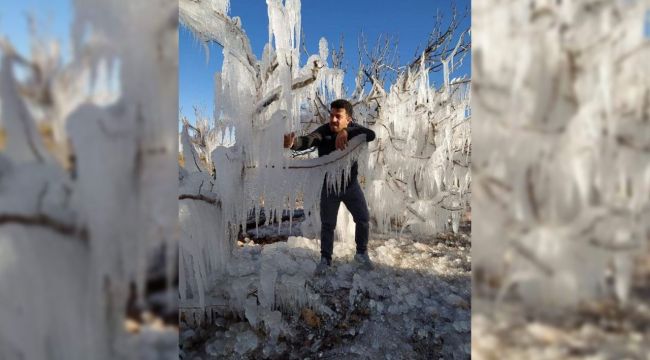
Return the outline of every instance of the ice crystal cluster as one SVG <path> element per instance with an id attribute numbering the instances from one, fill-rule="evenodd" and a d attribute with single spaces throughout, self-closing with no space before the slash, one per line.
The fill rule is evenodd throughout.
<path id="1" fill-rule="evenodd" d="M 6 142 L 0 161 L 0 359 L 79 359 L 148 358 L 142 341 L 154 341 L 155 335 L 127 336 L 124 326 L 125 310 L 132 282 L 136 284 L 138 298 L 142 300 L 148 260 L 152 249 L 166 243 L 169 253 L 167 274 L 170 280 L 174 273 L 173 244 L 177 216 L 175 192 L 176 137 L 174 126 L 177 63 L 176 34 L 176 3 L 159 0 L 156 5 L 148 4 L 77 0 L 71 35 L 74 54 L 69 63 L 63 64 L 55 47 L 36 41 L 29 61 L 14 51 L 9 41 L 2 41 L 2 65 L 0 69 L 0 121 L 6 134 Z M 37 120 L 53 129 L 47 144 L 38 129 Z M 23 67 L 27 75 L 19 82 L 14 75 L 14 67 Z"/>
<path id="2" fill-rule="evenodd" d="M 585 300 L 614 296 L 623 304 L 628 298 L 635 256 L 647 250 L 650 219 L 650 163 L 649 159 L 650 69 L 647 65 L 650 51 L 650 40 L 643 24 L 649 1 L 566 1 L 504 2 L 488 1 L 473 6 L 474 58 L 473 68 L 474 84 L 472 108 L 477 120 L 473 125 L 474 159 L 473 209 L 476 221 L 473 226 L 478 241 L 474 246 L 474 267 L 479 283 L 500 283 L 501 297 L 519 296 L 528 304 L 574 306 Z"/>
<path id="3" fill-rule="evenodd" d="M 301 4 L 299 0 L 268 0 L 269 38 L 260 60 L 253 54 L 241 20 L 228 15 L 229 1 L 183 0 L 179 3 L 179 18 L 201 41 L 214 41 L 223 46 L 223 68 L 215 75 L 216 95 L 215 127 L 228 127 L 235 141 L 227 146 L 192 138 L 185 124 L 181 136 L 185 165 L 180 170 L 180 283 L 181 311 L 189 322 L 202 321 L 214 311 L 232 311 L 247 319 L 253 326 L 264 326 L 275 336 L 284 330 L 278 310 L 291 310 L 306 306 L 319 309 L 318 296 L 305 288 L 306 279 L 314 269 L 319 246 L 316 239 L 292 238 L 286 243 L 267 245 L 263 249 L 233 246 L 240 226 L 245 227 L 250 210 L 254 210 L 256 219 L 262 206 L 267 214 L 281 214 L 283 209 L 294 209 L 299 200 L 309 218 L 303 223 L 303 236 L 319 238 L 318 203 L 324 178 L 330 191 L 337 191 L 353 162 L 357 160 L 371 213 L 380 232 L 410 226 L 413 231 L 432 233 L 450 228 L 456 230 L 469 195 L 469 88 L 466 81 L 449 80 L 455 50 L 444 61 L 445 80 L 440 89 L 431 87 L 425 62 L 406 70 L 388 90 L 376 85 L 367 93 L 359 88 L 351 100 L 355 107 L 355 121 L 373 128 L 378 139 L 368 145 L 363 136 L 353 138 L 347 148 L 320 158 L 293 158 L 282 146 L 282 135 L 292 131 L 304 134 L 327 122 L 329 101 L 345 96 L 343 89 L 343 70 L 329 66 L 327 39 L 320 39 L 319 52 L 302 61 L 299 49 Z M 337 246 L 345 248 L 334 252 L 354 253 L 353 225 L 350 215 L 341 207 Z M 208 152 L 211 163 L 200 162 L 200 152 Z"/>
<path id="4" fill-rule="evenodd" d="M 400 75 L 387 93 L 374 86 L 367 98 L 360 97 L 359 117 L 373 124 L 378 140 L 370 145 L 369 170 L 366 193 L 371 210 L 377 221 L 377 230 L 384 232 L 390 231 L 392 221 L 396 221 L 403 228 L 407 226 L 415 233 L 432 234 L 446 230 L 449 222 L 453 231 L 457 233 L 461 215 L 469 202 L 471 175 L 469 169 L 471 149 L 469 115 L 469 86 L 465 81 L 452 82 L 449 78 L 449 69 L 445 66 L 444 83 L 440 91 L 429 85 L 429 71 L 422 60 L 419 66 Z M 453 60 L 455 49 L 445 61 L 445 65 Z M 368 99 L 378 99 L 378 103 Z"/>

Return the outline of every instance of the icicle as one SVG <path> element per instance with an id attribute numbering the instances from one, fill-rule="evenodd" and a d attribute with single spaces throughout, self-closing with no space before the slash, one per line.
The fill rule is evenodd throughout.
<path id="1" fill-rule="evenodd" d="M 322 37 L 319 42 L 319 53 L 321 60 L 326 66 L 328 62 L 328 56 L 329 52 L 328 48 L 328 44 L 327 40 L 323 37 Z"/>
<path id="2" fill-rule="evenodd" d="M 294 211 L 294 207 L 292 204 L 289 210 L 289 222 L 288 235 L 289 237 L 292 233 L 292 223 Z"/>

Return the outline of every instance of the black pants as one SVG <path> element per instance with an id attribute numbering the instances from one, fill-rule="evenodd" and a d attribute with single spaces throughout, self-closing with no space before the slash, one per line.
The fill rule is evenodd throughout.
<path id="1" fill-rule="evenodd" d="M 355 230 L 355 240 L 357 253 L 366 253 L 369 234 L 369 213 L 367 204 L 362 190 L 356 178 L 351 180 L 346 189 L 342 192 L 338 194 L 331 193 L 327 194 L 326 187 L 323 186 L 320 203 L 321 229 L 321 256 L 331 262 L 333 247 L 334 230 L 336 226 L 338 210 L 342 201 L 351 214 L 356 225 Z"/>

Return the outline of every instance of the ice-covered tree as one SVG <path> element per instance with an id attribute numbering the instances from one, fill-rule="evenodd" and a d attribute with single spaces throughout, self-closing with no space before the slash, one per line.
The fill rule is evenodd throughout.
<path id="1" fill-rule="evenodd" d="M 254 325 L 264 317 L 264 323 L 276 324 L 274 308 L 291 308 L 306 304 L 318 307 L 318 299 L 304 289 L 305 277 L 313 264 L 292 261 L 281 245 L 264 248 L 260 257 L 233 247 L 239 226 L 245 226 L 249 210 L 264 207 L 268 213 L 279 213 L 284 209 L 295 209 L 297 196 L 301 195 L 305 212 L 312 214 L 303 228 L 303 234 L 316 235 L 318 197 L 325 174 L 329 181 L 337 181 L 354 160 L 359 161 L 364 173 L 367 198 L 379 231 L 390 231 L 392 222 L 428 234 L 446 230 L 449 222 L 454 232 L 468 200 L 470 178 L 469 79 L 450 79 L 451 72 L 469 50 L 469 31 L 460 30 L 456 16 L 449 27 L 433 34 L 422 53 L 410 64 L 388 71 L 387 46 L 378 46 L 358 68 L 357 87 L 351 99 L 355 107 L 355 121 L 374 128 L 378 140 L 367 146 L 361 137 L 353 139 L 347 149 L 321 158 L 292 154 L 282 148 L 282 134 L 293 131 L 304 133 L 327 121 L 329 101 L 345 96 L 340 49 L 330 52 L 327 39 L 320 39 L 318 52 L 301 61 L 300 42 L 300 0 L 268 0 L 269 39 L 260 60 L 254 55 L 239 18 L 229 16 L 229 1 L 184 1 L 180 1 L 180 20 L 201 40 L 218 42 L 223 48 L 224 57 L 222 71 L 215 76 L 218 125 L 233 127 L 235 143 L 230 147 L 216 147 L 211 154 L 215 175 L 187 161 L 198 156 L 199 148 L 192 143 L 187 124 L 182 135 L 185 166 L 180 172 L 181 272 L 181 308 L 201 320 L 205 308 L 228 309 L 244 315 Z M 440 69 L 444 75 L 443 83 L 434 88 L 429 79 L 430 71 Z M 252 289 L 257 289 L 257 300 L 247 296 Z M 301 240 L 292 239 L 287 247 L 298 246 Z M 339 226 L 343 238 L 346 226 L 343 220 Z M 284 269 L 277 269 L 285 261 Z"/>
<path id="2" fill-rule="evenodd" d="M 36 41 L 31 58 L 22 58 L 5 39 L 2 44 L 2 64 L 0 68 L 0 120 L 7 135 L 5 149 L 0 155 L 0 318 L 0 359 L 101 359 L 158 357 L 156 344 L 160 338 L 150 333 L 143 336 L 127 336 L 124 323 L 131 284 L 136 284 L 138 298 L 142 302 L 148 258 L 153 248 L 167 243 L 170 282 L 174 272 L 174 239 L 177 210 L 175 171 L 177 146 L 175 133 L 177 50 L 176 45 L 177 4 L 172 1 L 157 1 L 155 5 L 149 3 L 103 2 L 77 0 L 71 34 L 74 52 L 69 63 L 63 64 L 55 47 Z M 54 146 L 46 147 L 34 119 L 52 123 Z M 50 150 L 59 146 L 72 156 L 55 157 Z M 23 66 L 25 76 L 19 80 L 13 75 L 15 66 Z M 176 332 L 167 332 L 167 343 L 175 343 Z"/>
<path id="3" fill-rule="evenodd" d="M 477 290 L 498 286 L 501 298 L 519 298 L 532 307 L 559 310 L 573 309 L 588 301 L 614 297 L 622 305 L 628 301 L 635 258 L 648 249 L 648 213 L 650 201 L 650 159 L 648 152 L 649 73 L 646 65 L 650 43 L 643 30 L 645 1 L 609 2 L 556 2 L 540 1 L 530 4 L 508 4 L 508 8 L 489 2 L 475 9 L 475 51 L 482 55 L 475 58 L 473 109 L 481 120 L 474 123 L 474 175 L 473 208 L 476 220 L 473 228 L 480 242 L 473 249 Z M 500 43 L 493 39 L 508 39 Z"/>

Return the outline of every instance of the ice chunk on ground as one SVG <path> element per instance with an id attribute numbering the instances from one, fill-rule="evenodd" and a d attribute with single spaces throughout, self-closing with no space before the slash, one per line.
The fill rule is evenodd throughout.
<path id="1" fill-rule="evenodd" d="M 245 308 L 245 316 L 248 321 L 253 327 L 257 326 L 258 320 L 258 311 L 257 298 L 253 297 L 250 297 L 246 299 Z"/>
<path id="2" fill-rule="evenodd" d="M 208 355 L 218 357 L 226 355 L 227 351 L 226 346 L 226 340 L 222 338 L 217 338 L 206 346 L 205 351 Z"/>
<path id="3" fill-rule="evenodd" d="M 236 342 L 234 349 L 237 354 L 243 355 L 255 349 L 258 345 L 258 337 L 252 330 L 248 330 L 242 334 L 238 334 Z"/>
<path id="4" fill-rule="evenodd" d="M 282 332 L 283 332 L 284 326 L 281 313 L 278 311 L 272 311 L 264 314 L 262 319 L 264 323 L 265 328 L 270 338 L 274 343 L 277 339 Z"/>

